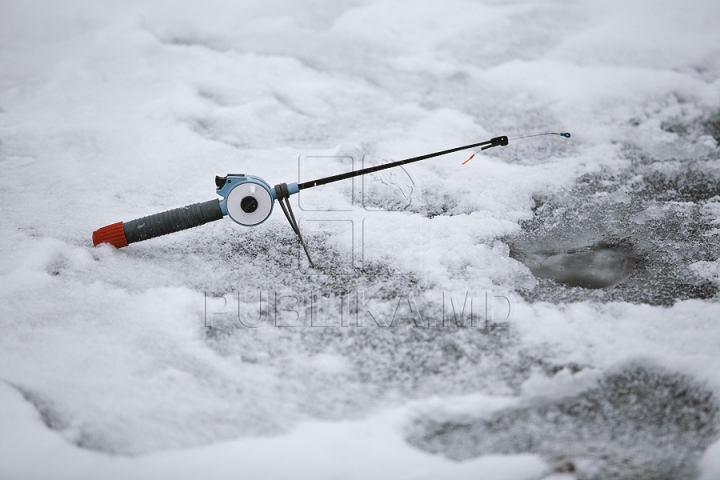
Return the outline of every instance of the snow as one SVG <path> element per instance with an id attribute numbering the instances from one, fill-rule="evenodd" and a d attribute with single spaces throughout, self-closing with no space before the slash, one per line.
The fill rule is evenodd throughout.
<path id="1" fill-rule="evenodd" d="M 373 0 L 227 2 L 101 2 L 0 2 L 0 477 L 15 478 L 237 478 L 633 478 L 653 465 L 659 478 L 718 478 L 720 367 L 718 204 L 720 196 L 720 3 L 704 0 L 414 2 Z M 464 167 L 469 151 L 303 192 L 291 200 L 318 269 L 311 270 L 280 211 L 256 229 L 243 228 L 228 219 L 121 249 L 90 244 L 93 229 L 215 197 L 213 176 L 247 172 L 275 183 L 301 181 L 505 135 L 512 138 L 547 131 L 570 131 L 573 138 L 533 137 L 482 152 Z M 631 259 L 611 286 L 593 289 L 563 285 L 568 272 L 534 276 L 527 264 L 542 258 L 568 259 L 574 255 L 601 271 L 608 258 Z M 572 416 L 589 401 L 607 414 L 607 423 Z M 642 411 L 665 412 L 661 418 L 642 418 Z M 554 269 L 581 267 L 561 260 Z M 488 445 L 472 434 L 491 435 Z M 472 327 L 454 327 L 464 317 Z"/>
<path id="2" fill-rule="evenodd" d="M 2 414 L 3 425 L 13 429 L 13 440 L 4 435 L 2 449 L 7 458 L 14 458 L 14 464 L 6 465 L 2 473 L 9 478 L 45 478 L 51 471 L 53 478 L 151 478 L 166 477 L 191 479 L 209 475 L 215 478 L 310 478 L 359 478 L 384 477 L 421 479 L 447 475 L 460 479 L 475 478 L 479 472 L 504 480 L 531 478 L 544 470 L 544 461 L 532 455 L 492 456 L 460 464 L 446 462 L 439 458 L 426 455 L 408 446 L 398 434 L 398 425 L 402 420 L 402 412 L 386 412 L 369 421 L 316 422 L 304 425 L 285 436 L 243 439 L 198 448 L 188 451 L 170 451 L 133 458 L 116 458 L 75 448 L 47 430 L 38 417 L 37 412 L 13 389 L 3 386 L 0 392 L 4 407 Z M 36 462 L 39 455 L 43 458 L 42 465 Z"/>

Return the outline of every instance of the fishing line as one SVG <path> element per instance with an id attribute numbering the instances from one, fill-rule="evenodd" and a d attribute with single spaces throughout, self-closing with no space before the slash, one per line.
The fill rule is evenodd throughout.
<path id="1" fill-rule="evenodd" d="M 554 132 L 548 132 L 546 133 L 542 133 L 538 134 L 528 135 L 517 137 L 515 137 L 509 140 L 516 140 L 526 138 L 541 136 L 546 135 L 559 135 L 566 138 L 570 138 L 571 134 L 567 132 L 562 132 L 558 133 Z"/>
<path id="2" fill-rule="evenodd" d="M 516 137 L 508 140 L 515 140 L 534 137 L 546 135 L 558 135 L 566 138 L 570 138 L 571 134 L 567 132 L 558 132 L 560 133 L 552 132 L 543 133 Z M 460 165 L 465 165 L 472 160 L 479 151 L 476 151 L 467 159 Z M 484 147 L 480 150 L 484 150 L 491 147 Z"/>
<path id="3" fill-rule="evenodd" d="M 557 135 L 567 138 L 572 136 L 566 132 L 558 133 L 550 132 L 517 137 L 510 139 L 506 136 L 499 136 L 486 141 L 444 150 L 358 170 L 317 179 L 301 183 L 282 183 L 272 187 L 260 177 L 243 174 L 229 174 L 215 177 L 216 193 L 222 198 L 178 208 L 127 222 L 117 222 L 94 231 L 92 236 L 94 245 L 109 243 L 118 249 L 133 243 L 191 228 L 228 216 L 232 220 L 241 225 L 250 227 L 259 225 L 269 218 L 273 209 L 274 201 L 277 200 L 286 218 L 297 237 L 312 267 L 315 266 L 312 260 L 289 201 L 290 196 L 302 190 L 327 184 L 469 149 L 481 147 L 477 152 L 498 146 L 507 146 L 509 141 L 545 135 Z M 463 166 L 475 156 L 475 151 Z"/>

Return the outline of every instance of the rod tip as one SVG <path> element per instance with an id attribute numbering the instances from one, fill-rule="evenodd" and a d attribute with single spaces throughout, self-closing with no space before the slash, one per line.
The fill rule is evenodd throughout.
<path id="1" fill-rule="evenodd" d="M 566 138 L 570 138 L 571 136 L 572 135 L 568 132 L 564 132 L 560 133 L 560 135 Z"/>

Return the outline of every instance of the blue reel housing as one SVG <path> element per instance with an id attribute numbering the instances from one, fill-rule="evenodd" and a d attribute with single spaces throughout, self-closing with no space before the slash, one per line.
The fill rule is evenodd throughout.
<path id="1" fill-rule="evenodd" d="M 225 177 L 216 177 L 216 192 L 223 198 L 220 202 L 220 207 L 223 215 L 228 215 L 234 222 L 246 226 L 255 226 L 264 222 L 272 213 L 274 202 L 277 198 L 277 192 L 271 186 L 260 177 L 242 174 L 229 174 Z M 294 194 L 299 191 L 297 183 L 287 184 L 288 194 Z"/>

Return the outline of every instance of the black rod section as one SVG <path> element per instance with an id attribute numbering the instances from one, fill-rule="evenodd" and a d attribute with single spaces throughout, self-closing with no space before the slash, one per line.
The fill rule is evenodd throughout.
<path id="1" fill-rule="evenodd" d="M 345 173 L 319 179 L 302 183 L 298 185 L 298 189 L 301 190 L 334 182 L 387 169 L 410 163 L 427 159 L 485 145 L 489 145 L 486 149 L 495 146 L 504 146 L 508 144 L 508 138 L 505 136 L 500 136 L 487 141 L 459 147 L 397 161 L 385 164 Z"/>

